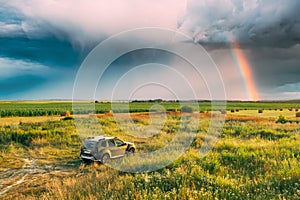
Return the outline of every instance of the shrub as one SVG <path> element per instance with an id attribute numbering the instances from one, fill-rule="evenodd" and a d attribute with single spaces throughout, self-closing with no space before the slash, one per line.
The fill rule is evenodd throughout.
<path id="1" fill-rule="evenodd" d="M 300 117 L 300 112 L 297 112 L 296 115 L 296 117 Z"/>
<path id="2" fill-rule="evenodd" d="M 276 120 L 276 123 L 280 123 L 284 124 L 284 123 L 288 122 L 287 118 L 285 118 L 287 117 L 282 114 L 280 114 Z"/>
<path id="3" fill-rule="evenodd" d="M 263 113 L 263 110 L 261 109 L 257 111 L 259 112 L 257 113 Z"/>

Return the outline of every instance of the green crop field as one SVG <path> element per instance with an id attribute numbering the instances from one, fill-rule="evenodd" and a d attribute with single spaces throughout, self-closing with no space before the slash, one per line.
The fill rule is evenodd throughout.
<path id="1" fill-rule="evenodd" d="M 204 143 L 210 123 L 210 112 L 201 113 L 197 130 L 192 130 L 188 125 L 182 128 L 180 122 L 181 118 L 180 113 L 168 113 L 165 122 L 155 135 L 147 138 L 136 137 L 129 134 L 116 123 L 113 115 L 105 114 L 97 116 L 97 124 L 86 122 L 92 115 L 86 115 L 75 120 L 71 117 L 51 117 L 67 110 L 72 110 L 72 104 L 68 102 L 49 102 L 0 102 L 1 113 L 15 113 L 3 115 L 7 123 L 0 124 L 0 199 L 144 199 L 268 199 L 300 199 L 300 119 L 295 117 L 295 109 L 290 112 L 287 108 L 298 108 L 300 104 L 289 102 L 227 102 L 227 112 L 221 133 L 213 149 L 205 156 L 200 156 L 199 152 Z M 179 130 L 183 131 L 183 137 L 191 138 L 190 131 L 195 132 L 195 137 L 184 153 L 167 166 L 153 172 L 133 173 L 122 172 L 100 163 L 83 164 L 79 158 L 79 152 L 82 138 L 87 136 L 104 134 L 110 136 L 117 136 L 125 140 L 134 142 L 138 148 L 136 154 L 152 152 L 166 146 L 177 134 Z M 140 129 L 147 128 L 152 122 L 147 113 L 141 113 L 149 110 L 156 102 L 130 102 L 131 116 L 136 126 Z M 136 169 L 143 161 L 132 156 L 125 159 L 130 169 Z M 159 102 L 166 110 L 181 109 L 180 104 L 176 102 Z M 96 104 L 97 114 L 110 110 L 110 103 L 101 102 Z M 199 102 L 199 110 L 210 110 L 210 102 Z M 167 157 L 156 157 L 149 160 L 158 165 L 164 161 Z M 14 116 L 33 116 L 23 118 L 19 123 L 15 123 Z M 78 131 L 78 123 L 84 124 L 84 135 Z M 36 115 L 45 115 L 41 119 L 37 119 Z M 258 113 L 257 109 L 264 109 L 263 113 Z M 221 115 L 218 110 L 213 115 Z M 127 130 L 133 130 L 132 126 Z"/>
<path id="2" fill-rule="evenodd" d="M 123 102 L 96 102 L 78 101 L 73 103 L 76 107 L 76 113 L 84 114 L 95 113 L 103 113 L 107 111 L 112 110 L 116 113 L 128 112 L 148 112 L 152 106 L 158 104 L 164 107 L 165 111 L 171 111 L 175 109 L 181 110 L 181 107 L 187 105 L 193 108 L 193 110 L 204 111 L 209 111 L 212 109 L 211 102 L 206 101 L 196 102 L 177 102 L 173 101 L 161 102 L 142 102 L 129 102 L 131 103 Z M 52 116 L 59 115 L 63 112 L 73 110 L 73 105 L 71 101 L 0 101 L 0 117 L 23 116 Z M 275 109 L 300 108 L 300 102 L 258 102 L 254 103 L 250 102 L 235 102 L 231 101 L 226 103 L 218 102 L 214 102 L 214 110 L 224 109 L 225 104 L 227 110 L 236 109 L 244 110 Z M 129 109 L 125 109 L 128 105 Z"/>

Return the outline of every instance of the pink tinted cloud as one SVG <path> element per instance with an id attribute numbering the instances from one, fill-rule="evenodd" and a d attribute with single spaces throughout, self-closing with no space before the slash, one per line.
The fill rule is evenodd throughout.
<path id="1" fill-rule="evenodd" d="M 185 0 L 151 0 L 97 0 L 99 1 L 91 0 L 42 0 L 36 0 L 18 1 L 16 0 L 8 2 L 9 5 L 19 10 L 26 18 L 24 23 L 35 26 L 46 23 L 55 28 L 67 34 L 73 41 L 81 42 L 87 40 L 100 39 L 104 34 L 105 36 L 115 34 L 130 29 L 145 27 L 158 27 L 176 29 L 177 27 L 178 19 L 184 15 L 186 4 Z"/>

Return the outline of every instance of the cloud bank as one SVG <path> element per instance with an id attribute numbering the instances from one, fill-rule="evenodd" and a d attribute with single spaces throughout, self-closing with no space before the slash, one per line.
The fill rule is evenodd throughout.
<path id="1" fill-rule="evenodd" d="M 245 45 L 253 45 L 279 47 L 288 47 L 300 42 L 300 20 L 299 16 L 300 2 L 292 0 L 259 0 L 205 0 L 201 1 L 193 0 L 189 0 L 186 14 L 181 22 L 180 27 L 182 30 L 186 30 L 192 34 L 195 41 L 202 43 L 223 43 L 230 42 L 233 38 Z"/>
<path id="2" fill-rule="evenodd" d="M 177 25 L 177 19 L 184 14 L 185 5 L 185 1 L 179 0 L 150 1 L 146 0 L 133 0 L 129 1 L 119 0 L 100 0 L 96 1 L 92 0 L 78 0 L 75 2 L 72 0 L 57 1 L 53 0 L 32 0 L 24 1 L 13 0 L 5 3 L 6 7 L 14 8 L 22 17 L 22 23 L 15 29 L 22 29 L 27 36 L 36 38 L 50 33 L 62 38 L 70 40 L 75 45 L 83 46 L 87 43 L 100 40 L 108 36 L 130 29 L 145 27 L 161 27 L 174 29 Z M 8 26 L 5 30 L 9 31 Z"/>

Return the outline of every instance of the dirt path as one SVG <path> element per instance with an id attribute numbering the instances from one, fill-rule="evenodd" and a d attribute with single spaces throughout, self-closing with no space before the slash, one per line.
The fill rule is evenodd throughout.
<path id="1" fill-rule="evenodd" d="M 36 159 L 30 160 L 32 159 L 23 159 L 24 163 L 21 168 L 18 169 L 6 168 L 0 171 L 0 198 L 5 196 L 8 193 L 15 190 L 17 187 L 21 187 L 24 184 L 35 181 L 40 180 L 38 181 L 42 183 L 40 179 L 41 175 L 57 175 L 61 174 L 66 175 L 70 175 L 78 173 L 77 170 L 73 170 L 78 167 L 74 164 L 67 164 L 69 163 L 59 165 L 57 164 L 38 164 L 38 160 Z"/>

